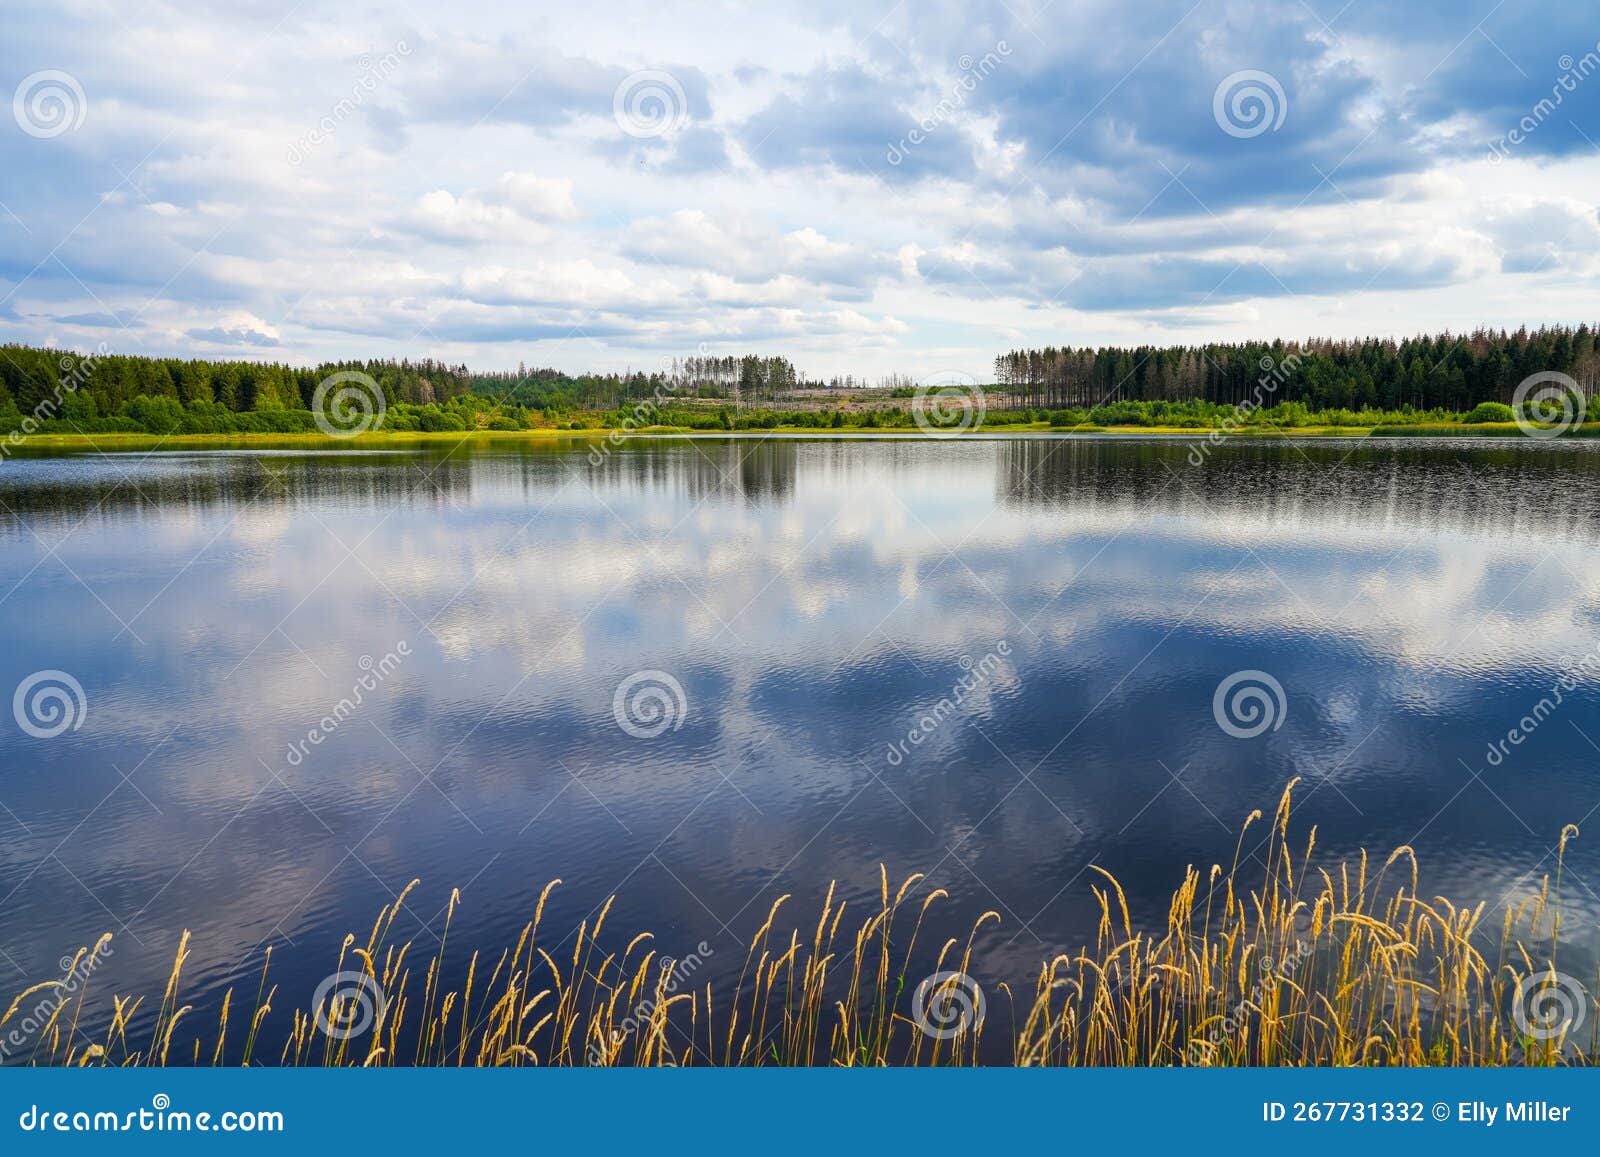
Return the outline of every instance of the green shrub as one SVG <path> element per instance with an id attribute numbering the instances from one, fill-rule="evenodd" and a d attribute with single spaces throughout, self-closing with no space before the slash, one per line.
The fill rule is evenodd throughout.
<path id="1" fill-rule="evenodd" d="M 128 402 L 123 409 L 124 416 L 134 421 L 145 431 L 158 434 L 169 434 L 178 432 L 183 424 L 184 408 L 176 397 L 139 395 Z"/>
<path id="2" fill-rule="evenodd" d="M 305 433 L 317 430 L 316 416 L 309 410 L 271 409 L 233 414 L 236 431 L 258 433 Z"/>
<path id="3" fill-rule="evenodd" d="M 1476 424 L 1495 422 L 1510 422 L 1515 420 L 1515 414 L 1510 406 L 1499 402 L 1486 401 L 1479 404 L 1462 419 L 1463 423 Z"/>
<path id="4" fill-rule="evenodd" d="M 464 432 L 466 428 L 465 422 L 458 414 L 441 410 L 436 406 L 430 404 L 422 409 L 418 415 L 418 422 L 421 429 L 426 432 Z"/>

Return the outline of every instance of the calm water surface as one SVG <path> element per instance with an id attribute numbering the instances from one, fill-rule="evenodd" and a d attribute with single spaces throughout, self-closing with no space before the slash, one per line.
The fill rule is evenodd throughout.
<path id="1" fill-rule="evenodd" d="M 399 452 L 248 451 L 35 457 L 0 463 L 0 692 L 48 669 L 76 678 L 88 705 L 79 729 L 43 739 L 0 719 L 0 995 L 57 975 L 62 954 L 116 933 L 94 987 L 159 994 L 181 931 L 195 933 L 186 998 L 207 1011 L 230 983 L 249 986 L 269 944 L 286 1000 L 306 1006 L 348 931 L 359 933 L 413 876 L 423 880 L 398 928 L 431 952 L 451 887 L 463 890 L 450 943 L 495 949 L 513 942 L 545 881 L 561 877 L 545 925 L 558 940 L 614 891 L 617 943 L 650 929 L 668 956 L 711 948 L 699 979 L 731 985 L 751 934 L 784 892 L 802 923 L 834 878 L 849 897 L 875 894 L 880 863 L 896 878 L 920 870 L 950 894 L 938 932 L 956 936 L 993 908 L 974 957 L 980 983 L 1028 983 L 1040 959 L 1094 939 L 1093 863 L 1121 878 L 1137 915 L 1158 926 L 1184 867 L 1231 861 L 1242 820 L 1301 776 L 1297 821 L 1316 824 L 1324 857 L 1415 846 L 1428 892 L 1498 908 L 1550 869 L 1560 828 L 1600 807 L 1600 692 L 1585 680 L 1497 763 L 1488 751 L 1600 643 L 1600 444 L 1299 441 L 1227 445 L 1196 467 L 1181 441 L 1031 437 L 932 440 L 639 440 L 597 455 L 588 444 L 505 442 Z M 1565 931 L 1592 964 L 1600 902 L 1600 828 L 1568 849 Z M 1270 675 L 1267 730 L 1239 739 L 1215 715 L 1217 686 L 1241 670 Z M 673 717 L 654 738 L 628 734 L 613 711 L 618 685 L 644 670 Z M 373 666 L 393 668 L 350 712 L 328 717 Z"/>

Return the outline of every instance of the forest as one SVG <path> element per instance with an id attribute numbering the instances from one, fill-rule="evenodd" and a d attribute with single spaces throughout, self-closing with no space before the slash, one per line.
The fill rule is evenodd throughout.
<path id="1" fill-rule="evenodd" d="M 314 367 L 259 362 L 139 357 L 100 351 L 81 353 L 11 344 L 0 346 L 0 430 L 57 433 L 144 432 L 158 434 L 296 433 L 313 431 L 317 387 L 331 374 L 351 371 L 370 376 L 383 393 L 381 427 L 393 431 L 517 430 L 542 427 L 593 428 L 655 424 L 707 429 L 910 426 L 914 377 L 897 374 L 868 389 L 855 377 L 808 381 L 785 356 L 697 354 L 662 362 L 652 371 L 575 375 L 550 367 L 482 372 L 429 359 L 328 362 Z M 1589 397 L 1600 387 L 1600 330 L 1585 326 L 1428 335 L 1405 339 L 1279 341 L 1170 347 L 1058 347 L 1013 351 L 996 358 L 984 424 L 1213 426 L 1235 411 L 1278 425 L 1368 426 L 1449 420 L 1484 404 L 1509 404 L 1519 382 L 1539 370 L 1570 374 Z M 1496 418 L 1493 408 L 1475 410 L 1481 421 Z M 640 404 L 647 404 L 649 423 L 639 420 Z"/>
<path id="2" fill-rule="evenodd" d="M 1571 375 L 1589 397 L 1600 387 L 1600 330 L 1585 323 L 1575 329 L 1560 326 L 1511 332 L 1479 328 L 1469 334 L 1425 335 L 1404 339 L 1278 341 L 1169 347 L 1051 347 L 1007 352 L 995 359 L 995 380 L 1019 405 L 1048 408 L 1085 408 L 1116 401 L 1137 402 L 1195 400 L 1230 406 L 1296 401 L 1312 409 L 1469 411 L 1482 402 L 1510 403 L 1517 385 L 1534 372 L 1553 370 Z M 1258 396 L 1264 374 L 1276 379 L 1267 399 Z"/>
<path id="3" fill-rule="evenodd" d="M 311 406 L 319 381 L 340 370 L 371 374 L 402 422 L 419 413 L 443 413 L 443 407 L 471 392 L 473 383 L 465 366 L 450 367 L 430 360 L 327 363 L 313 368 L 260 362 L 165 359 L 120 355 L 99 351 L 80 353 L 13 345 L 0 346 L 0 430 L 18 430 L 26 414 L 40 432 L 287 433 L 314 430 Z"/>
<path id="4" fill-rule="evenodd" d="M 669 360 L 654 372 L 633 371 L 622 374 L 584 374 L 575 377 L 554 368 L 530 368 L 520 364 L 516 370 L 471 375 L 472 388 L 479 393 L 503 399 L 514 405 L 541 411 L 609 411 L 662 392 L 686 399 L 735 400 L 741 404 L 781 402 L 799 389 L 822 383 L 806 383 L 788 358 L 751 355 L 718 357 L 701 354 Z"/>
<path id="5" fill-rule="evenodd" d="M 714 411 L 727 401 L 736 409 L 773 407 L 807 385 L 788 358 L 751 355 L 673 359 L 652 372 L 572 375 L 556 369 L 520 366 L 514 371 L 480 372 L 431 360 L 330 361 L 310 368 L 273 363 L 126 356 L 102 351 L 72 352 L 10 344 L 0 347 L 0 431 L 28 428 L 43 433 L 143 432 L 160 434 L 295 433 L 315 430 L 313 407 L 318 385 L 331 374 L 354 371 L 371 377 L 383 394 L 382 428 L 397 431 L 513 430 L 552 425 L 603 425 L 601 417 L 647 399 L 671 398 L 676 405 L 697 407 L 697 413 L 677 415 L 683 425 L 724 425 Z"/>

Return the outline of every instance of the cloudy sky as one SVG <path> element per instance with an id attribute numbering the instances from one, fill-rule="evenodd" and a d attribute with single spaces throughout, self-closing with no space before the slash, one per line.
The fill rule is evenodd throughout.
<path id="1" fill-rule="evenodd" d="M 560 5 L 417 0 L 319 5 L 291 0 L 4 0 L 0 87 L 14 94 L 9 118 L 0 113 L 0 339 L 136 353 L 306 361 L 350 355 L 434 356 L 484 369 L 547 364 L 571 370 L 645 368 L 694 351 L 787 353 L 808 374 L 987 373 L 994 354 L 1010 346 L 1374 334 L 1592 320 L 1600 313 L 1600 10 L 1589 0 L 1547 0 L 1534 8 L 1495 0 L 1022 0 Z"/>

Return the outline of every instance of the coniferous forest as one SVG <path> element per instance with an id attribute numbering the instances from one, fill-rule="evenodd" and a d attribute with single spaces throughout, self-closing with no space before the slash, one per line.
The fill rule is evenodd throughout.
<path id="1" fill-rule="evenodd" d="M 1468 411 L 1481 402 L 1510 403 L 1518 383 L 1539 371 L 1557 371 L 1573 376 L 1587 397 L 1600 388 L 1600 329 L 1587 325 L 1513 331 L 1479 329 L 1469 334 L 1424 335 L 1397 341 L 1392 339 L 1283 341 L 1172 347 L 1102 348 L 1053 347 L 1008 352 L 995 359 L 995 379 L 1024 405 L 1040 407 L 1087 407 L 1114 401 L 1197 400 L 1235 406 L 1252 400 L 1264 372 L 1280 378 L 1273 401 L 1302 403 L 1310 409 L 1402 409 Z"/>
<path id="2" fill-rule="evenodd" d="M 158 358 L 8 345 L 0 347 L 0 429 L 18 429 L 27 416 L 36 432 L 291 433 L 315 430 L 313 411 L 319 383 L 339 372 L 367 375 L 382 393 L 382 428 L 398 431 L 514 430 L 629 410 L 644 400 L 676 409 L 683 425 L 736 425 L 731 416 L 712 417 L 716 409 L 755 411 L 736 424 L 761 426 L 760 411 L 773 416 L 802 394 L 825 405 L 829 395 L 858 404 L 912 395 L 915 373 L 883 378 L 881 390 L 850 389 L 858 379 L 807 380 L 786 357 L 698 355 L 664 361 L 651 372 L 573 374 L 549 367 L 484 372 L 427 359 L 328 362 L 314 367 L 261 362 Z M 1298 406 L 1308 411 L 1459 414 L 1485 403 L 1510 403 L 1519 383 L 1541 370 L 1569 374 L 1589 397 L 1600 387 L 1600 329 L 1586 325 L 1431 335 L 1403 339 L 1277 341 L 1166 347 L 1053 347 L 1008 352 L 995 359 L 991 412 L 1086 411 L 1108 425 L 1120 419 L 1109 410 L 1144 403 L 1185 402 L 1208 422 L 1218 407 Z"/>

